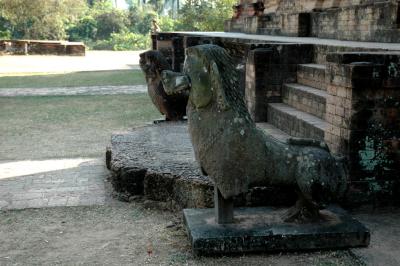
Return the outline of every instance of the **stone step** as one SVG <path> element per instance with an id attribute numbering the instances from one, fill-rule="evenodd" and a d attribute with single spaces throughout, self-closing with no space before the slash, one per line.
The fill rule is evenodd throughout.
<path id="1" fill-rule="evenodd" d="M 325 78 L 325 74 L 326 66 L 322 64 L 300 64 L 298 65 L 297 76 L 297 82 L 300 84 L 306 85 L 318 89 L 326 91 L 327 86 L 326 85 Z"/>
<path id="2" fill-rule="evenodd" d="M 320 118 L 325 120 L 326 104 L 327 92 L 304 85 L 295 83 L 284 84 L 282 91 L 282 96 L 283 102 L 301 111 L 307 112 Z"/>
<path id="3" fill-rule="evenodd" d="M 271 124 L 266 122 L 259 122 L 261 123 L 256 123 L 257 127 L 267 134 L 272 136 L 274 138 L 282 142 L 287 142 L 287 139 L 290 138 L 290 135 L 289 135 Z"/>
<path id="4" fill-rule="evenodd" d="M 293 137 L 305 138 L 309 138 L 318 140 L 323 141 L 324 139 L 325 131 L 327 127 L 327 122 L 316 116 L 299 110 L 284 103 L 269 103 L 268 106 L 268 123 L 269 123 Z"/>

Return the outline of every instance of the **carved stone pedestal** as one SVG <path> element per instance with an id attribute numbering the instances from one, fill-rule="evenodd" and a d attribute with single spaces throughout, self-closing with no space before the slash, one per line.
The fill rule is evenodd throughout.
<path id="1" fill-rule="evenodd" d="M 302 250 L 335 249 L 354 247 L 365 247 L 369 245 L 370 239 L 370 232 L 365 226 L 353 218 L 340 208 L 333 205 L 327 209 L 322 211 L 325 221 L 317 223 L 299 224 L 283 222 L 280 217 L 287 209 L 259 208 L 239 208 L 235 209 L 235 219 L 233 224 L 218 224 L 215 219 L 214 209 L 184 209 L 184 217 L 186 226 L 193 250 L 196 254 L 205 255 L 237 253 L 258 252 L 297 251 Z"/>

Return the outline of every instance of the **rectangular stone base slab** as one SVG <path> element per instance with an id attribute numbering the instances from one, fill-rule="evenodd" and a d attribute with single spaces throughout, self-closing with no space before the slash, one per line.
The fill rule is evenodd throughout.
<path id="1" fill-rule="evenodd" d="M 331 206 L 321 212 L 325 218 L 323 222 L 302 224 L 288 223 L 283 222 L 280 217 L 288 209 L 258 208 L 239 208 L 235 209 L 235 223 L 223 225 L 215 223 L 214 209 L 183 209 L 185 223 L 194 253 L 202 255 L 255 252 L 297 251 L 304 250 L 331 249 L 338 249 L 354 247 L 365 247 L 369 245 L 370 239 L 370 232 L 365 226 L 350 216 L 341 208 L 335 206 Z"/>

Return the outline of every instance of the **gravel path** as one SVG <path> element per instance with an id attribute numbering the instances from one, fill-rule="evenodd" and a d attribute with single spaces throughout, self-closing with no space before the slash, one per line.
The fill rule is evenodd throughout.
<path id="1" fill-rule="evenodd" d="M 8 88 L 0 89 L 0 97 L 5 97 L 28 96 L 63 96 L 86 95 L 115 95 L 128 94 L 143 93 L 147 92 L 147 85 L 133 85 L 131 86 L 97 86 L 75 87 L 69 87 L 47 88 Z"/>

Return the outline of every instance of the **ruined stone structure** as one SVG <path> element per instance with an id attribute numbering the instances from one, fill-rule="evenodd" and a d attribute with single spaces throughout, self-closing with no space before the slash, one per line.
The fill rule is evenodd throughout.
<path id="1" fill-rule="evenodd" d="M 399 1 L 395 0 L 384 1 L 376 0 L 346 0 L 342 1 L 334 0 L 242 0 L 234 8 L 235 12 L 232 20 L 227 21 L 225 27 L 225 31 L 287 36 L 327 38 L 343 40 L 349 40 L 383 42 L 400 42 L 400 23 L 399 16 L 400 12 Z M 237 10 L 241 10 L 239 16 Z"/>
<path id="2" fill-rule="evenodd" d="M 212 33 L 190 32 L 160 33 L 153 35 L 153 49 L 161 51 L 167 58 L 174 71 L 182 71 L 185 49 L 200 44 L 216 44 L 226 49 L 235 60 L 239 74 L 237 82 L 244 93 L 247 107 L 252 118 L 260 128 L 281 139 L 293 137 L 310 138 L 325 142 L 335 155 L 345 157 L 349 167 L 349 189 L 346 202 L 355 203 L 376 201 L 383 202 L 400 201 L 396 196 L 400 191 L 398 176 L 400 172 L 400 151 L 399 147 L 400 129 L 400 74 L 399 1 L 283 1 L 264 1 L 263 6 L 259 4 L 249 6 L 245 1 L 234 7 L 234 17 L 226 23 L 226 30 L 242 32 L 216 32 Z M 308 19 L 310 27 L 304 30 L 301 21 Z M 264 19 L 269 20 L 269 24 L 261 24 Z"/>
<path id="3" fill-rule="evenodd" d="M 31 40 L 0 40 L 0 53 L 10 54 L 35 55 L 62 55 L 81 56 L 85 55 L 86 48 L 84 44 L 80 42 L 53 41 Z"/>

